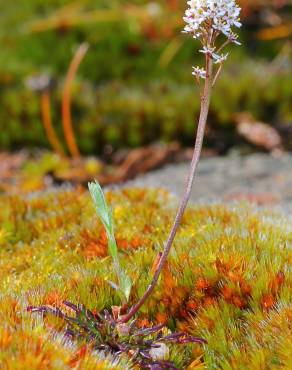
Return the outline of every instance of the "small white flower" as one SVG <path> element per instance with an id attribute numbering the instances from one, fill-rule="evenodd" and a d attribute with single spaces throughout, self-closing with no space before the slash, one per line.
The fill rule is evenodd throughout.
<path id="1" fill-rule="evenodd" d="M 196 77 L 196 78 L 200 78 L 205 79 L 206 77 L 206 72 L 203 68 L 197 67 L 192 67 L 193 69 L 192 75 Z"/>
<path id="2" fill-rule="evenodd" d="M 232 31 L 229 35 L 229 40 L 233 43 L 237 45 L 241 45 L 241 44 L 238 40 L 238 35 L 233 32 Z"/>
<path id="3" fill-rule="evenodd" d="M 201 48 L 199 51 L 200 52 L 211 57 L 214 57 L 214 54 L 215 48 L 211 48 L 204 46 L 202 50 Z"/>
<path id="4" fill-rule="evenodd" d="M 214 54 L 215 56 L 215 64 L 220 64 L 227 60 L 227 58 L 229 54 L 227 53 L 228 54 L 223 55 L 225 54 L 220 55 Z"/>

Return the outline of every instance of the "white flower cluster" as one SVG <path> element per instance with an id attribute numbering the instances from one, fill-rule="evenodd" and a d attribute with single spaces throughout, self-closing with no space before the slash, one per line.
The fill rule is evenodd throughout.
<path id="1" fill-rule="evenodd" d="M 233 27 L 241 28 L 240 17 L 239 19 L 241 8 L 237 5 L 235 0 L 189 0 L 187 3 L 189 7 L 186 11 L 183 19 L 186 23 L 184 30 L 185 33 L 190 33 L 195 39 L 199 39 L 202 44 L 202 48 L 200 52 L 212 58 L 216 64 L 222 64 L 227 58 L 229 54 L 219 54 L 221 49 L 229 42 L 230 42 L 240 45 L 238 41 L 238 35 L 232 31 Z M 229 39 L 221 48 L 217 49 L 214 42 L 221 32 L 225 36 Z M 200 78 L 205 79 L 206 77 L 206 72 L 204 69 L 194 66 L 192 74 L 198 79 Z"/>
<path id="2" fill-rule="evenodd" d="M 206 29 L 210 27 L 214 30 L 222 33 L 233 41 L 238 39 L 232 31 L 232 27 L 241 27 L 239 16 L 241 10 L 234 0 L 189 0 L 187 3 L 189 7 L 186 11 L 183 19 L 186 23 L 184 30 L 184 32 L 191 33 L 194 38 L 200 38 L 206 34 Z"/>

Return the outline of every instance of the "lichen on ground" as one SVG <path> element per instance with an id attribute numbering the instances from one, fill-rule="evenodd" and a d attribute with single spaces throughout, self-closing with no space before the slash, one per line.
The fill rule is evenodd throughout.
<path id="1" fill-rule="evenodd" d="M 171 255 L 155 292 L 139 313 L 138 323 L 142 327 L 164 322 L 170 330 L 182 330 L 206 339 L 209 343 L 203 346 L 189 345 L 184 348 L 171 347 L 171 358 L 179 369 L 257 369 L 261 368 L 288 369 L 291 364 L 292 352 L 292 272 L 291 227 L 288 220 L 279 215 L 255 209 L 243 204 L 231 205 L 216 204 L 189 208 L 185 215 Z M 63 326 L 59 319 L 30 314 L 26 309 L 29 305 L 49 305 L 63 309 L 63 300 L 84 304 L 89 309 L 98 311 L 120 303 L 114 290 L 108 282 L 116 280 L 107 251 L 107 242 L 105 233 L 95 214 L 88 192 L 83 189 L 62 188 L 28 195 L 1 195 L 0 228 L 0 367 L 4 369 L 131 369 L 132 365 L 127 358 L 114 359 L 92 350 L 91 344 L 71 342 L 62 338 Z M 147 286 L 155 268 L 156 262 L 172 222 L 176 200 L 163 190 L 152 190 L 133 188 L 107 192 L 107 200 L 113 209 L 117 241 L 120 251 L 122 265 L 135 282 L 130 300 L 133 304 Z"/>

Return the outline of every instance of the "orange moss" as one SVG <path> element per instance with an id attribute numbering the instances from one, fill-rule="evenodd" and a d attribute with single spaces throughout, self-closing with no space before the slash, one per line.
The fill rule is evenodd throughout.
<path id="1" fill-rule="evenodd" d="M 67 363 L 67 364 L 70 368 L 74 368 L 82 366 L 82 362 L 89 351 L 92 351 L 92 348 L 89 349 L 87 345 L 82 345 L 76 352 L 69 360 Z"/>
<path id="2" fill-rule="evenodd" d="M 193 311 L 197 309 L 198 309 L 199 305 L 198 304 L 195 300 L 191 299 L 186 303 L 186 305 L 187 309 Z"/>
<path id="3" fill-rule="evenodd" d="M 1 332 L 0 333 L 0 349 L 3 350 L 4 350 L 8 349 L 12 342 L 12 334 L 10 330 L 6 329 L 5 329 Z"/>
<path id="4" fill-rule="evenodd" d="M 269 357 L 286 360 L 282 354 L 288 342 L 281 333 L 283 327 L 288 338 L 290 317 L 283 307 L 290 302 L 290 293 L 292 286 L 290 266 L 292 259 L 285 227 L 276 223 L 271 227 L 269 222 L 259 221 L 253 212 L 230 210 L 221 205 L 189 209 L 180 228 L 175 248 L 171 254 L 159 280 L 159 285 L 144 307 L 137 322 L 141 328 L 151 326 L 157 322 L 167 322 L 174 328 L 207 338 L 209 351 L 203 352 L 214 368 L 221 366 L 223 357 L 227 367 L 242 361 L 230 342 L 235 341 L 240 347 L 240 356 L 256 356 L 258 346 L 253 346 L 249 334 L 254 335 L 259 343 L 264 365 L 270 366 Z M 71 362 L 72 366 L 88 369 L 89 350 L 85 354 L 64 348 L 60 343 L 49 338 L 50 330 L 59 331 L 64 329 L 59 321 L 46 317 L 44 328 L 37 322 L 35 336 L 30 340 L 29 335 L 34 329 L 34 320 L 16 300 L 8 298 L 9 293 L 27 305 L 46 304 L 63 308 L 61 301 L 65 298 L 77 303 L 83 303 L 96 313 L 100 308 L 119 304 L 117 294 L 106 281 L 113 273 L 110 258 L 104 258 L 109 254 L 106 234 L 95 216 L 93 207 L 83 190 L 61 190 L 53 193 L 37 194 L 29 197 L 19 196 L 5 196 L 0 212 L 0 221 L 6 236 L 0 252 L 0 278 L 4 287 L 1 291 L 0 315 L 5 318 L 0 329 L 0 351 L 9 353 L 5 361 L 11 364 L 12 358 L 20 359 L 28 369 L 36 370 L 57 359 L 64 368 Z M 134 282 L 130 305 L 145 288 L 155 271 L 160 257 L 152 246 L 165 239 L 165 231 L 169 226 L 171 211 L 165 210 L 166 202 L 162 193 L 128 189 L 122 192 L 108 192 L 106 197 L 112 200 L 117 241 L 122 264 L 126 267 Z M 262 326 L 263 321 L 278 331 L 269 330 Z M 40 337 L 46 338 L 46 344 L 36 340 Z M 275 341 L 279 343 L 276 355 L 274 349 Z M 23 328 L 29 327 L 28 333 L 23 334 Z M 267 334 L 264 339 L 261 334 L 265 329 Z M 128 265 L 130 259 L 135 269 Z M 195 358 L 202 354 L 195 352 Z M 224 226 L 229 230 L 227 236 Z M 241 368 L 248 367 L 245 362 Z M 268 342 L 271 336 L 274 342 Z M 273 261 L 277 264 L 276 271 Z"/>
<path id="5" fill-rule="evenodd" d="M 61 294 L 57 291 L 51 291 L 45 296 L 44 300 L 44 304 L 53 306 L 57 307 L 61 305 L 64 299 Z"/>
<path id="6" fill-rule="evenodd" d="M 227 302 L 231 302 L 232 301 L 233 291 L 229 286 L 226 285 L 225 284 L 221 290 L 222 294 L 224 298 Z"/>
<path id="7" fill-rule="evenodd" d="M 210 282 L 205 278 L 201 277 L 197 279 L 196 284 L 196 289 L 201 290 L 206 290 L 210 288 L 211 286 Z"/>
<path id="8" fill-rule="evenodd" d="M 234 293 L 236 294 L 233 294 L 232 298 L 232 302 L 237 308 L 242 309 L 246 308 L 247 307 L 247 303 L 245 299 L 240 296 L 241 295 Z"/>
<path id="9" fill-rule="evenodd" d="M 140 317 L 137 321 L 137 327 L 142 329 L 143 328 L 151 327 L 149 326 L 151 325 L 149 319 L 145 317 L 140 316 Z"/>
<path id="10" fill-rule="evenodd" d="M 241 279 L 239 283 L 242 294 L 246 296 L 250 296 L 252 291 L 252 289 L 251 285 L 247 283 L 244 279 Z"/>
<path id="11" fill-rule="evenodd" d="M 276 301 L 273 295 L 268 293 L 263 296 L 260 303 L 263 308 L 264 309 L 269 310 L 273 308 L 275 306 L 276 302 Z"/>
<path id="12" fill-rule="evenodd" d="M 285 274 L 281 271 L 276 274 L 276 275 L 271 281 L 269 285 L 270 288 L 274 295 L 275 294 L 281 289 L 281 288 L 285 282 Z"/>
<path id="13" fill-rule="evenodd" d="M 167 294 L 172 294 L 172 290 L 177 286 L 177 284 L 170 270 L 169 265 L 167 262 L 166 263 L 163 269 L 162 276 L 163 280 L 163 284 L 164 292 Z"/>
<path id="14" fill-rule="evenodd" d="M 162 312 L 157 312 L 156 316 L 156 320 L 158 324 L 166 324 L 168 320 L 168 315 L 167 317 L 166 313 Z"/>

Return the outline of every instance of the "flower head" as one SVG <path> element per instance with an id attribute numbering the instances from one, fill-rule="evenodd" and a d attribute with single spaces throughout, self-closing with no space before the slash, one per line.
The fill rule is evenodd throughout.
<path id="1" fill-rule="evenodd" d="M 184 20 L 186 24 L 184 32 L 192 34 L 194 38 L 204 39 L 204 37 L 208 35 L 209 28 L 218 35 L 220 33 L 224 34 L 228 39 L 231 35 L 235 36 L 232 31 L 232 27 L 241 27 L 239 16 L 241 8 L 236 4 L 235 0 L 189 0 L 187 3 L 189 6 L 185 13 Z"/>
<path id="2" fill-rule="evenodd" d="M 183 18 L 186 23 L 184 30 L 185 33 L 190 33 L 195 39 L 199 39 L 203 47 L 198 52 L 205 54 L 207 59 L 212 59 L 216 64 L 220 64 L 220 70 L 223 62 L 227 60 L 228 54 L 220 54 L 221 50 L 229 43 L 233 43 L 239 45 L 238 36 L 232 29 L 241 27 L 240 18 L 239 19 L 241 8 L 237 5 L 235 0 L 187 0 L 188 7 Z M 197 79 L 201 78 L 206 79 L 206 71 L 197 67 L 193 68 L 193 74 Z M 216 43 L 217 39 L 220 34 L 228 38 L 221 46 Z"/>

